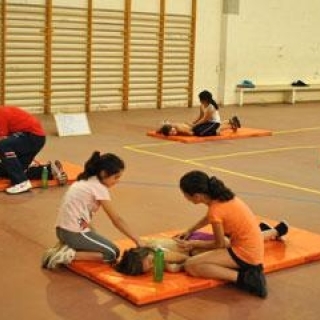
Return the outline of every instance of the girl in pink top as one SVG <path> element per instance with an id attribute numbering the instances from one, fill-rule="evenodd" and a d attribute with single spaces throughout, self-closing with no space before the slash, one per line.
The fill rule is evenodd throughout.
<path id="1" fill-rule="evenodd" d="M 249 207 L 218 179 L 214 177 L 209 177 L 206 173 L 199 171 L 191 171 L 183 176 L 180 181 L 180 187 L 186 199 L 195 204 L 204 204 L 208 209 L 208 213 L 186 232 L 177 236 L 178 243 L 182 249 L 191 250 L 198 253 L 203 252 L 188 259 L 185 263 L 185 269 L 188 274 L 198 277 L 221 279 L 233 282 L 240 288 L 264 298 L 267 294 L 266 282 L 263 270 L 264 240 L 272 239 L 284 235 L 288 229 L 287 225 L 283 222 L 275 228 L 268 228 L 261 234 L 258 222 Z M 190 233 L 209 224 L 213 225 L 214 241 L 188 240 Z"/>
<path id="2" fill-rule="evenodd" d="M 129 238 L 139 247 L 140 241 L 138 237 L 112 207 L 109 189 L 115 185 L 119 180 L 124 170 L 124 163 L 120 158 L 113 154 L 109 153 L 100 155 L 100 152 L 94 152 L 90 158 L 85 164 L 84 172 L 79 175 L 77 180 L 69 189 L 65 195 L 59 210 L 56 226 L 56 232 L 59 242 L 56 246 L 46 251 L 42 260 L 42 265 L 44 268 L 53 269 L 62 264 L 68 264 L 74 260 L 102 260 L 108 263 L 114 263 L 119 255 L 119 250 L 117 246 L 109 240 L 95 232 L 91 227 L 91 221 L 97 211 L 101 207 L 116 228 Z"/>

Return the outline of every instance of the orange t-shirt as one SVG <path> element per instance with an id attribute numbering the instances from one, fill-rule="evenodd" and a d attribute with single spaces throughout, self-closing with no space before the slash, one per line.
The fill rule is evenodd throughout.
<path id="1" fill-rule="evenodd" d="M 255 265 L 263 263 L 264 251 L 264 246 L 263 237 L 258 225 L 258 222 L 251 210 L 241 199 L 236 197 L 228 202 L 213 202 L 208 211 L 208 217 L 210 224 L 216 220 L 220 220 L 223 226 L 225 235 L 229 237 L 231 247 L 236 256 L 247 263 Z"/>

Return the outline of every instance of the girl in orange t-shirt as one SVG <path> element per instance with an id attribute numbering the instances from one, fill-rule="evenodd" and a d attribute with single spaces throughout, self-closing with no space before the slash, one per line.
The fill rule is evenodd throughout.
<path id="1" fill-rule="evenodd" d="M 186 232 L 177 236 L 176 238 L 181 248 L 186 250 L 203 251 L 203 253 L 198 254 L 188 259 L 185 264 L 185 271 L 192 276 L 225 280 L 233 282 L 240 288 L 264 298 L 267 296 L 267 288 L 263 268 L 264 246 L 264 240 L 275 238 L 282 235 L 287 232 L 287 227 L 284 223 L 279 225 L 285 229 L 284 233 L 274 228 L 265 231 L 261 233 L 258 222 L 256 218 L 248 206 L 240 199 L 216 177 L 209 177 L 206 173 L 199 171 L 191 171 L 183 176 L 180 181 L 180 187 L 186 199 L 195 204 L 205 204 L 208 208 L 207 215 L 202 218 L 191 228 Z M 191 233 L 207 224 L 211 224 L 215 235 L 214 240 L 210 241 L 192 240 L 187 240 Z"/>

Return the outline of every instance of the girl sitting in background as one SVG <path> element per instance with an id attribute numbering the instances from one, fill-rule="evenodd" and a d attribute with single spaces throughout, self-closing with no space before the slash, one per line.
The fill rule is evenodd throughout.
<path id="1" fill-rule="evenodd" d="M 215 136 L 219 134 L 221 130 L 232 129 L 235 133 L 241 126 L 240 120 L 235 116 L 225 121 L 221 121 L 218 104 L 213 100 L 212 94 L 208 91 L 204 90 L 199 94 L 200 104 L 201 102 L 199 116 L 191 124 L 183 123 L 164 123 L 162 127 L 157 132 L 167 136 L 179 135 L 196 136 Z"/>

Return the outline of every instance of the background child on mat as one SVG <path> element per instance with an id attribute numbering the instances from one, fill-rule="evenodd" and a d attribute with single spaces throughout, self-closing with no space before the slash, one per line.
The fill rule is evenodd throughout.
<path id="1" fill-rule="evenodd" d="M 171 123 L 167 121 L 167 122 L 163 124 L 157 132 L 166 136 L 178 136 L 176 135 L 185 136 L 192 136 L 196 135 L 194 131 L 193 130 L 193 126 L 189 124 L 185 123 Z M 221 131 L 228 129 L 232 129 L 234 133 L 235 132 L 241 127 L 240 120 L 235 116 L 228 120 L 222 121 L 219 126 L 214 135 L 219 135 Z"/>
<path id="2" fill-rule="evenodd" d="M 37 178 L 41 177 L 42 168 L 29 167 L 35 157 L 43 147 L 46 139 L 44 130 L 40 122 L 36 117 L 17 107 L 9 106 L 0 106 L 0 177 L 9 178 L 13 185 L 5 190 L 10 194 L 16 194 L 28 191 L 33 187 L 29 179 Z M 55 175 L 61 175 L 60 168 L 55 167 L 57 170 L 53 172 L 49 171 L 52 179 L 52 173 Z M 63 177 L 62 182 L 64 182 L 66 177 Z"/>
<path id="3" fill-rule="evenodd" d="M 195 204 L 203 204 L 208 206 L 208 213 L 186 232 L 180 235 L 180 238 L 187 239 L 190 233 L 208 224 L 211 224 L 215 237 L 215 241 L 198 241 L 198 242 L 182 240 L 177 240 L 181 248 L 191 250 L 210 250 L 188 259 L 184 266 L 187 273 L 193 276 L 226 280 L 233 282 L 240 288 L 262 297 L 267 297 L 267 288 L 263 268 L 264 247 L 263 240 L 256 218 L 248 206 L 240 199 L 216 177 L 209 177 L 206 173 L 199 171 L 191 171 L 183 176 L 180 181 L 180 187 L 186 199 Z M 274 229 L 267 230 L 263 233 L 265 239 L 284 235 L 288 230 L 288 226 L 282 222 Z"/>
<path id="4" fill-rule="evenodd" d="M 118 182 L 121 177 L 125 167 L 124 162 L 117 156 L 111 153 L 101 154 L 96 151 L 85 164 L 84 170 L 78 177 L 77 181 L 71 185 L 69 189 L 66 193 L 60 207 L 56 225 L 56 233 L 60 242 L 54 247 L 47 250 L 44 255 L 42 261 L 43 268 L 53 269 L 62 264 L 68 264 L 74 260 L 100 260 L 109 263 L 114 263 L 119 255 L 119 250 L 116 245 L 106 238 L 93 231 L 90 224 L 95 213 L 101 206 L 115 227 L 134 242 L 139 247 L 140 241 L 138 237 L 117 213 L 112 206 L 109 190 Z"/>
<path id="5" fill-rule="evenodd" d="M 181 123 L 165 124 L 157 131 L 167 136 L 172 135 L 184 135 L 207 136 L 214 136 L 219 134 L 220 130 L 230 128 L 235 131 L 242 126 L 237 116 L 235 116 L 228 120 L 222 122 L 220 117 L 219 108 L 212 95 L 209 91 L 205 90 L 199 93 L 200 107 L 200 111 L 198 116 L 191 124 Z"/>
<path id="6" fill-rule="evenodd" d="M 212 95 L 209 91 L 205 90 L 199 93 L 199 99 L 201 104 L 199 116 L 192 123 L 193 127 L 193 131 L 196 136 L 206 136 L 217 135 L 217 131 L 221 124 L 221 120 L 219 112 L 219 108 L 217 104 L 213 99 Z"/>

